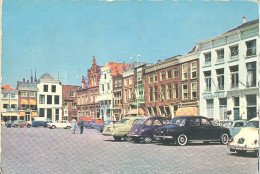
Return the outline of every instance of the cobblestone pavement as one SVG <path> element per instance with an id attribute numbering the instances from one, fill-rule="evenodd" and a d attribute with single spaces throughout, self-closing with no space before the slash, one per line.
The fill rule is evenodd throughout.
<path id="1" fill-rule="evenodd" d="M 257 167 L 258 159 L 252 153 L 245 156 L 238 156 L 235 154 L 227 155 L 228 151 L 227 147 L 218 143 L 206 145 L 202 143 L 191 144 L 187 146 L 182 147 L 174 145 L 164 145 L 158 142 L 147 144 L 140 143 L 136 144 L 131 142 L 115 142 L 112 137 L 103 136 L 94 129 L 84 129 L 84 134 L 80 134 L 78 129 L 76 134 L 71 134 L 70 130 L 62 129 L 34 128 L 10 128 L 2 127 L 2 170 L 4 174 L 34 174 L 59 173 L 63 174 L 100 173 L 161 173 L 231 173 L 242 174 L 257 173 Z"/>

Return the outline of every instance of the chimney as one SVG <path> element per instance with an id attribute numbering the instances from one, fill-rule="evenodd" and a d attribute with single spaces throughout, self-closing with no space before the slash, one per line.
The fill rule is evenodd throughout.
<path id="1" fill-rule="evenodd" d="M 31 71 L 31 83 L 33 83 L 33 81 L 32 70 Z"/>
<path id="2" fill-rule="evenodd" d="M 246 23 L 246 18 L 247 17 L 243 16 L 243 24 Z"/>
<path id="3" fill-rule="evenodd" d="M 86 88 L 85 87 L 85 80 L 83 75 L 82 77 L 82 89 Z"/>
<path id="4" fill-rule="evenodd" d="M 25 82 L 25 78 L 23 78 L 23 82 Z"/>
<path id="5" fill-rule="evenodd" d="M 96 60 L 94 55 L 93 58 L 93 64 L 96 64 Z"/>
<path id="6" fill-rule="evenodd" d="M 34 82 L 37 83 L 36 72 L 36 68 L 35 70 L 35 75 Z"/>

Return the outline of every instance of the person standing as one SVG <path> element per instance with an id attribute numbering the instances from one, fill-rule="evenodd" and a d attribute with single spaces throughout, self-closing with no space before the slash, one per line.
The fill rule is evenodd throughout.
<path id="1" fill-rule="evenodd" d="M 80 129 L 80 134 L 82 134 L 83 133 L 84 123 L 82 119 L 83 118 L 81 118 L 78 124 L 78 125 Z"/>
<path id="2" fill-rule="evenodd" d="M 73 133 L 75 134 L 77 123 L 76 119 L 74 117 L 71 122 L 72 132 Z"/>

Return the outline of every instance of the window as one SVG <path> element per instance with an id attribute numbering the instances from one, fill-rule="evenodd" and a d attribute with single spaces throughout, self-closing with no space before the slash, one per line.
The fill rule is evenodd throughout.
<path id="1" fill-rule="evenodd" d="M 80 96 L 78 96 L 78 100 L 77 101 L 78 105 L 80 105 Z"/>
<path id="2" fill-rule="evenodd" d="M 230 55 L 231 59 L 234 58 L 238 57 L 239 52 L 238 47 L 238 45 L 234 45 L 236 46 L 231 46 L 230 49 Z"/>
<path id="3" fill-rule="evenodd" d="M 159 74 L 161 75 L 160 79 L 161 78 L 160 80 L 162 81 L 165 80 L 165 71 L 163 71 Z"/>
<path id="4" fill-rule="evenodd" d="M 176 69 L 173 69 L 173 77 L 176 78 L 177 78 L 179 73 L 178 72 L 178 68 L 174 68 Z"/>
<path id="5" fill-rule="evenodd" d="M 207 65 L 211 64 L 211 53 L 205 53 L 204 55 L 205 61 L 205 65 Z"/>
<path id="6" fill-rule="evenodd" d="M 197 77 L 197 62 L 192 62 L 191 65 L 191 78 L 193 79 Z"/>
<path id="7" fill-rule="evenodd" d="M 247 95 L 247 106 L 256 106 L 256 100 L 257 102 L 256 98 L 257 99 L 256 96 L 257 95 Z"/>
<path id="8" fill-rule="evenodd" d="M 201 125 L 204 126 L 211 126 L 211 125 L 208 119 L 202 118 L 201 121 Z"/>
<path id="9" fill-rule="evenodd" d="M 129 88 L 129 99 L 132 99 L 132 88 Z"/>
<path id="10" fill-rule="evenodd" d="M 200 126 L 200 122 L 199 118 L 194 118 L 190 119 L 189 123 L 191 127 L 192 126 Z"/>
<path id="11" fill-rule="evenodd" d="M 107 86 L 107 90 L 110 90 L 110 84 L 108 82 Z"/>
<path id="12" fill-rule="evenodd" d="M 75 91 L 69 91 L 69 97 L 75 97 Z"/>
<path id="13" fill-rule="evenodd" d="M 11 108 L 14 108 L 12 109 L 16 108 L 16 104 L 11 104 Z"/>
<path id="14" fill-rule="evenodd" d="M 3 94 L 3 98 L 8 98 L 8 94 Z M 21 93 L 21 95 L 22 95 L 22 94 Z"/>
<path id="15" fill-rule="evenodd" d="M 192 100 L 197 99 L 197 83 L 195 82 L 193 83 L 191 83 L 191 87 L 192 85 L 191 90 L 191 95 L 192 93 L 191 98 Z"/>
<path id="16" fill-rule="evenodd" d="M 76 109 L 77 107 L 76 103 L 72 103 L 72 109 Z"/>
<path id="17" fill-rule="evenodd" d="M 246 43 L 247 49 L 246 56 L 252 56 L 256 55 L 256 40 L 252 40 L 247 42 Z"/>
<path id="18" fill-rule="evenodd" d="M 55 109 L 55 120 L 59 120 L 59 109 Z"/>
<path id="19" fill-rule="evenodd" d="M 221 49 L 216 51 L 217 53 L 217 62 L 223 62 L 224 60 L 224 49 Z"/>
<path id="20" fill-rule="evenodd" d="M 68 109 L 68 103 L 66 101 L 64 104 L 64 109 Z"/>
<path id="21" fill-rule="evenodd" d="M 44 108 L 40 108 L 39 113 L 39 117 L 44 117 L 45 115 L 45 109 Z"/>
<path id="22" fill-rule="evenodd" d="M 183 100 L 187 100 L 188 98 L 188 85 L 187 84 L 183 84 L 182 87 L 182 98 Z"/>
<path id="23" fill-rule="evenodd" d="M 118 80 L 115 80 L 115 87 L 118 87 Z"/>
<path id="24" fill-rule="evenodd" d="M 219 101 L 219 118 L 220 120 L 224 120 L 224 117 L 227 110 L 227 99 L 225 98 L 220 98 Z"/>
<path id="25" fill-rule="evenodd" d="M 167 84 L 167 98 L 168 100 L 172 99 L 172 85 L 171 84 Z"/>
<path id="26" fill-rule="evenodd" d="M 172 73 L 170 68 L 168 71 L 167 69 L 167 77 L 168 79 L 172 78 Z"/>
<path id="27" fill-rule="evenodd" d="M 138 72 L 137 75 L 138 82 L 139 81 L 143 80 L 142 79 L 142 72 Z"/>
<path id="28" fill-rule="evenodd" d="M 157 82 L 158 81 L 157 74 L 156 72 L 154 75 L 154 82 Z"/>
<path id="29" fill-rule="evenodd" d="M 132 83 L 132 78 L 129 78 L 129 85 L 132 85 L 133 81 Z"/>
<path id="30" fill-rule="evenodd" d="M 165 85 L 161 85 L 160 87 L 161 89 L 160 94 L 161 92 L 161 99 L 162 101 L 165 100 Z"/>
<path id="31" fill-rule="evenodd" d="M 248 63 L 246 64 L 247 70 L 247 87 L 256 87 L 256 62 L 250 62 L 252 63 Z"/>
<path id="32" fill-rule="evenodd" d="M 127 88 L 126 90 L 125 88 L 124 93 L 125 102 L 127 102 L 127 94 L 128 96 L 127 92 Z"/>
<path id="33" fill-rule="evenodd" d="M 47 95 L 47 104 L 52 104 L 52 96 L 51 95 Z"/>
<path id="34" fill-rule="evenodd" d="M 57 95 L 55 95 L 54 98 L 55 99 L 54 104 L 59 104 L 59 96 Z"/>
<path id="35" fill-rule="evenodd" d="M 15 98 L 15 94 L 11 94 L 11 98 Z"/>
<path id="36" fill-rule="evenodd" d="M 208 99 L 207 101 L 206 99 L 207 106 L 206 104 L 207 110 L 207 117 L 212 118 L 214 117 L 214 110 L 213 103 L 213 99 Z"/>
<path id="37" fill-rule="evenodd" d="M 151 126 L 152 124 L 152 120 L 150 119 L 146 121 L 145 125 L 147 126 Z"/>
<path id="38" fill-rule="evenodd" d="M 104 74 L 104 79 L 106 79 L 106 74 Z"/>
<path id="39" fill-rule="evenodd" d="M 153 88 L 151 87 L 149 87 L 149 101 L 153 101 Z"/>
<path id="40" fill-rule="evenodd" d="M 205 92 L 210 92 L 211 90 L 211 71 L 206 71 L 204 72 L 205 82 Z"/>
<path id="41" fill-rule="evenodd" d="M 182 80 L 187 80 L 188 78 L 188 65 L 187 64 L 188 63 L 182 65 Z"/>
<path id="42" fill-rule="evenodd" d="M 21 92 L 21 97 L 27 97 L 27 92 Z"/>
<path id="43" fill-rule="evenodd" d="M 104 93 L 104 84 L 102 84 L 102 90 Z"/>
<path id="44" fill-rule="evenodd" d="M 88 95 L 86 93 L 85 97 L 85 101 L 87 105 L 88 103 Z"/>
<path id="45" fill-rule="evenodd" d="M 153 76 L 151 75 L 149 75 L 149 83 L 152 83 L 153 81 Z"/>
<path id="46" fill-rule="evenodd" d="M 44 85 L 44 92 L 48 92 L 48 85 Z"/>
<path id="47" fill-rule="evenodd" d="M 217 76 L 218 90 L 224 90 L 224 68 L 222 69 L 217 69 L 216 72 Z"/>
<path id="48" fill-rule="evenodd" d="M 234 106 L 239 106 L 239 97 L 235 97 L 233 98 L 234 102 Z"/>
<path id="49" fill-rule="evenodd" d="M 3 108 L 8 108 L 10 106 L 7 104 L 3 104 Z"/>
<path id="50" fill-rule="evenodd" d="M 231 88 L 238 88 L 239 78 L 238 69 L 238 65 L 230 67 L 231 81 Z"/>
<path id="51" fill-rule="evenodd" d="M 173 98 L 176 99 L 178 98 L 178 83 L 174 83 L 173 86 Z"/>
<path id="52" fill-rule="evenodd" d="M 47 108 L 47 119 L 48 117 L 51 121 L 52 119 L 52 109 L 51 108 Z"/>
<path id="53" fill-rule="evenodd" d="M 158 99 L 158 87 L 156 86 L 154 86 L 154 100 L 157 101 Z"/>
<path id="54" fill-rule="evenodd" d="M 45 104 L 45 95 L 40 95 L 39 102 L 41 104 Z"/>
<path id="55" fill-rule="evenodd" d="M 29 92 L 29 97 L 35 97 L 35 92 Z"/>
<path id="56" fill-rule="evenodd" d="M 160 120 L 159 119 L 155 119 L 157 120 L 154 120 L 153 125 L 156 126 L 162 126 L 162 124 Z"/>
<path id="57" fill-rule="evenodd" d="M 52 85 L 52 92 L 56 92 L 56 85 Z"/>

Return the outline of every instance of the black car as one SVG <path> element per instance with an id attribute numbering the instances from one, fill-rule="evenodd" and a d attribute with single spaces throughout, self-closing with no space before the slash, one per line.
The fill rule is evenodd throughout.
<path id="1" fill-rule="evenodd" d="M 201 116 L 183 116 L 179 117 L 176 117 L 171 120 L 166 126 L 161 127 L 156 130 L 155 137 L 158 138 L 164 143 L 176 142 L 179 145 L 183 146 L 192 141 L 203 141 L 204 143 L 215 142 L 219 142 L 222 144 L 227 144 L 231 136 L 230 135 L 229 129 L 225 128 L 221 126 L 213 126 L 209 119 L 205 117 Z"/>
<path id="2" fill-rule="evenodd" d="M 127 135 L 128 136 L 133 138 L 134 142 L 138 142 L 142 141 L 146 143 L 151 143 L 154 137 L 155 129 L 159 127 L 164 125 L 164 123 L 163 123 L 165 118 L 163 117 L 149 117 L 145 119 L 140 119 L 133 125 L 131 129 Z"/>

